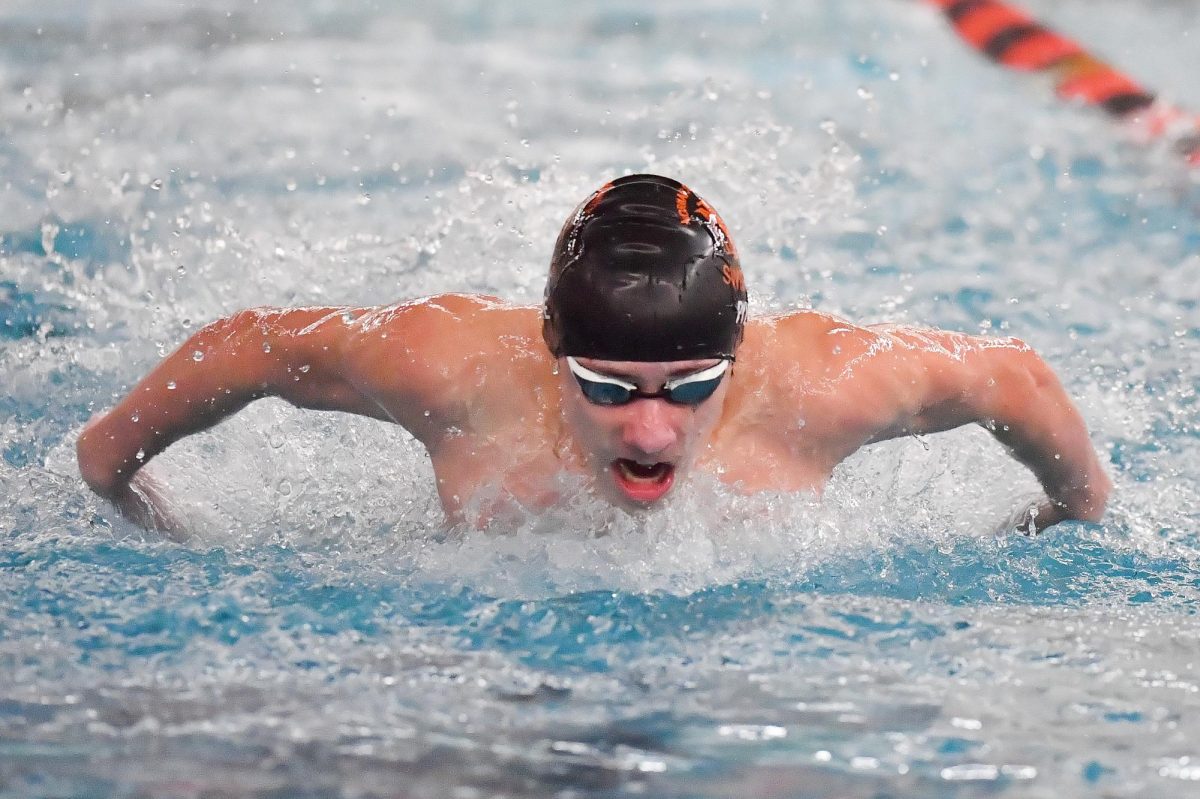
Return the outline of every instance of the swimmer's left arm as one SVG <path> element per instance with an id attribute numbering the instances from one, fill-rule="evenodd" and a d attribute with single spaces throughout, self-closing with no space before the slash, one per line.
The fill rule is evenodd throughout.
<path id="1" fill-rule="evenodd" d="M 1100 520 L 1112 485 L 1092 447 L 1084 420 L 1050 367 L 1029 347 L 1019 340 L 979 337 L 941 331 L 900 329 L 876 333 L 882 350 L 867 371 L 866 380 L 883 384 L 873 388 L 897 399 L 890 418 L 869 438 L 872 442 L 903 435 L 932 433 L 976 422 L 985 428 L 1037 477 L 1049 499 L 1036 508 L 1031 526 L 1042 528 L 1067 519 Z"/>

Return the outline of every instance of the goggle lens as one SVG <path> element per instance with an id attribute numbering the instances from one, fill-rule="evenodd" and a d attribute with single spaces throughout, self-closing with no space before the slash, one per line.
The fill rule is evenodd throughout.
<path id="1" fill-rule="evenodd" d="M 618 405 L 630 402 L 633 397 L 632 391 L 625 387 L 611 383 L 591 381 L 576 375 L 577 380 L 586 399 L 590 402 L 601 405 Z"/>

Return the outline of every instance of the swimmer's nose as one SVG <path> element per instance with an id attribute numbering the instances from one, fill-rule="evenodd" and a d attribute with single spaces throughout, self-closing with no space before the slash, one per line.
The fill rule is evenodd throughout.
<path id="1" fill-rule="evenodd" d="M 678 432 L 672 423 L 666 401 L 657 399 L 636 400 L 628 406 L 629 415 L 623 428 L 623 443 L 637 453 L 648 455 L 657 455 L 665 451 L 678 441 Z"/>

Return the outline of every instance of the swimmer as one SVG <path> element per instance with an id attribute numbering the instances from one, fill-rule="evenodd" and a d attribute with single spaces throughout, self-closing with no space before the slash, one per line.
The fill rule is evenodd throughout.
<path id="1" fill-rule="evenodd" d="M 1100 520 L 1110 487 L 1080 415 L 1048 366 L 1022 341 L 900 326 L 860 326 L 820 312 L 798 311 L 748 320 L 746 286 L 732 238 L 714 209 L 681 183 L 651 174 L 617 178 L 591 195 L 570 215 L 555 245 L 543 307 L 521 307 L 483 296 L 447 294 L 385 306 L 245 310 L 207 325 L 162 362 L 110 411 L 92 418 L 77 441 L 78 462 L 86 484 L 146 528 L 183 532 L 144 465 L 175 441 L 216 424 L 256 399 L 276 396 L 300 408 L 357 413 L 403 426 L 423 445 L 432 461 L 440 500 L 450 521 L 483 524 L 509 507 L 539 510 L 567 500 L 563 492 L 585 490 L 633 512 L 653 507 L 696 472 L 711 473 L 736 492 L 821 491 L 839 463 L 864 445 L 900 436 L 929 434 L 972 423 L 982 425 L 1040 480 L 1046 497 L 1017 516 L 1030 532 L 1066 519 Z M 477 499 L 486 496 L 492 507 L 479 509 Z"/>

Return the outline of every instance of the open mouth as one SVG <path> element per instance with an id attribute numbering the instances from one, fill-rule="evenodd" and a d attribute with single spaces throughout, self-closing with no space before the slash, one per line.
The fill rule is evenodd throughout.
<path id="1" fill-rule="evenodd" d="M 672 464 L 661 462 L 649 465 L 643 464 L 627 459 L 616 459 L 610 468 L 618 486 L 627 497 L 634 502 L 645 503 L 656 501 L 666 494 L 673 485 L 675 470 Z"/>

